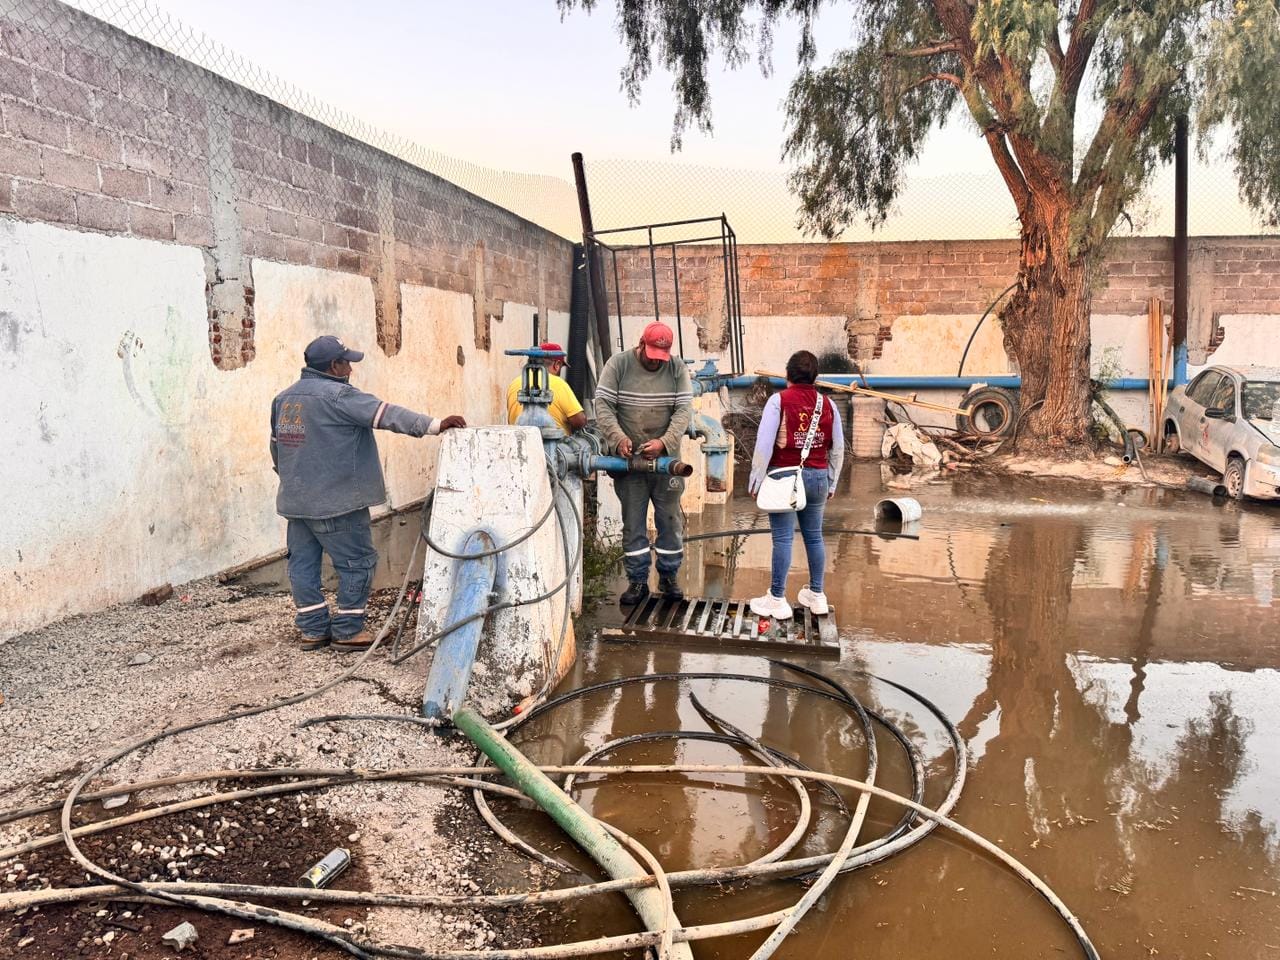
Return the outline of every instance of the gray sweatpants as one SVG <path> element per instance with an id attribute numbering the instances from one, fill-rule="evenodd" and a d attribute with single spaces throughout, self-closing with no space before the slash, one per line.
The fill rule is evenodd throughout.
<path id="1" fill-rule="evenodd" d="M 675 576 L 683 561 L 683 519 L 680 504 L 685 482 L 682 478 L 658 474 L 630 473 L 614 480 L 615 488 L 621 502 L 623 529 L 624 566 L 628 579 L 633 582 L 647 582 L 649 578 L 651 545 L 648 536 L 647 516 L 649 503 L 653 503 L 657 540 L 651 547 L 656 556 L 656 567 L 660 576 Z"/>

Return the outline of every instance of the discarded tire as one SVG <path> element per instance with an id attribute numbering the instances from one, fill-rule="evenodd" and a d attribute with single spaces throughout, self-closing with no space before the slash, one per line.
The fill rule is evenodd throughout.
<path id="1" fill-rule="evenodd" d="M 995 387 L 983 387 L 968 394 L 961 400 L 960 407 L 967 412 L 956 416 L 957 430 L 992 439 L 1008 436 L 1012 433 L 1018 416 L 1018 400 L 1016 394 L 1006 389 Z"/>

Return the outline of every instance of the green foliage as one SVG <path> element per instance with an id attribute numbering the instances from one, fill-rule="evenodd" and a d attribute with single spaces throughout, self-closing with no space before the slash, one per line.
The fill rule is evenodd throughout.
<path id="1" fill-rule="evenodd" d="M 804 226 L 831 237 L 861 215 L 874 225 L 883 222 L 930 130 L 947 122 L 959 101 L 985 138 L 1027 230 L 1053 225 L 1066 210 L 1068 259 L 1097 258 L 1112 229 L 1146 185 L 1157 163 L 1171 156 L 1177 117 L 1193 116 L 1202 146 L 1223 126 L 1235 134 L 1231 154 L 1245 201 L 1280 222 L 1280 14 L 1273 0 L 848 0 L 852 45 L 815 69 L 812 22 L 824 0 L 615 0 L 620 32 L 628 50 L 623 86 L 634 99 L 657 63 L 673 73 L 676 110 L 673 145 L 690 123 L 711 130 L 711 104 L 706 68 L 717 54 L 733 67 L 745 63 L 754 43 L 762 68 L 768 71 L 773 27 L 782 16 L 797 18 L 803 29 L 789 101 L 790 126 L 783 153 L 794 163 L 792 185 L 801 199 Z M 594 8 L 597 0 L 556 0 L 562 12 Z"/>
<path id="2" fill-rule="evenodd" d="M 1265 211 L 1270 225 L 1280 224 L 1280 46 L 1280 10 L 1274 0 L 1236 0 L 1233 16 L 1215 24 L 1211 32 L 1204 100 L 1199 116 L 1200 129 L 1206 133 L 1222 123 L 1233 127 L 1234 139 L 1231 151 L 1244 200 L 1253 208 Z"/>

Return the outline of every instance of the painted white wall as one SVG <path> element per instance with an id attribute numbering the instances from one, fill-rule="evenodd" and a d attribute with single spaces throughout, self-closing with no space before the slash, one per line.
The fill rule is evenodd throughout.
<path id="1" fill-rule="evenodd" d="M 0 219 L 0 374 L 9 386 L 8 407 L 0 435 L 8 455 L 0 460 L 0 489 L 17 492 L 9 520 L 0 530 L 0 640 L 70 614 L 97 610 L 166 582 L 181 583 L 269 553 L 283 546 L 283 522 L 274 513 L 276 483 L 268 452 L 270 400 L 298 377 L 304 344 L 321 333 L 335 333 L 367 353 L 353 374 L 355 384 L 386 399 L 437 417 L 460 412 L 474 425 L 501 421 L 506 378 L 519 370 L 518 360 L 499 357 L 506 332 L 488 353 L 475 350 L 472 297 L 404 283 L 402 351 L 390 358 L 377 349 L 372 281 L 318 268 L 254 261 L 257 358 L 242 370 L 219 371 L 208 358 L 204 257 L 196 248 Z M 378 436 L 390 498 L 380 512 L 416 501 L 433 485 L 438 440 L 383 433 Z M 512 322 L 510 345 L 527 345 L 529 325 Z M 531 317 L 534 308 L 508 304 L 506 315 Z M 565 313 L 551 318 L 567 330 Z"/>

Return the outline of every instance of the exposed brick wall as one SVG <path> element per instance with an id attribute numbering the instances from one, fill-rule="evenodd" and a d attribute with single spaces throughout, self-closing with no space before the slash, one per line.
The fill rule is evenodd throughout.
<path id="1" fill-rule="evenodd" d="M 569 309 L 571 243 L 449 183 L 51 0 L 20 0 L 0 23 L 0 213 L 90 230 L 200 246 L 208 252 L 212 355 L 225 367 L 253 359 L 251 257 L 303 264 L 369 276 L 377 294 L 380 344 L 393 354 L 400 343 L 397 280 L 475 294 L 481 313 L 499 311 L 505 299 L 536 305 L 547 311 Z M 477 340 L 485 335 L 483 319 L 478 319 Z"/>
<path id="2" fill-rule="evenodd" d="M 846 318 L 856 359 L 878 357 L 897 317 L 905 315 L 980 314 L 1017 275 L 1017 241 L 986 240 L 864 243 L 740 245 L 738 259 L 743 316 L 833 316 Z M 1212 260 L 1212 314 L 1280 314 L 1280 238 L 1194 238 L 1193 243 L 1207 250 Z M 1144 315 L 1150 296 L 1159 297 L 1171 306 L 1173 295 L 1173 244 L 1169 238 L 1117 239 L 1099 274 L 1091 308 L 1095 314 Z M 702 319 L 724 297 L 720 248 L 689 246 L 677 253 L 682 315 Z M 647 250 L 629 250 L 618 255 L 622 313 L 643 316 L 653 313 L 653 290 Z M 656 253 L 659 307 L 664 316 L 672 316 L 675 309 L 671 251 Z M 608 278 L 611 311 L 617 311 L 612 274 Z"/>
<path id="3" fill-rule="evenodd" d="M 870 287 L 879 314 L 965 314 L 984 311 L 994 296 L 1017 277 L 1017 241 L 983 240 L 870 243 L 759 244 L 739 246 L 740 289 L 744 316 L 852 315 Z M 1280 237 L 1195 238 L 1214 254 L 1213 298 L 1217 312 L 1280 314 Z M 1173 267 L 1172 241 L 1167 238 L 1118 239 L 1103 267 L 1093 299 L 1094 313 L 1141 314 L 1152 295 L 1172 301 Z M 707 270 L 720 271 L 719 248 L 683 247 L 678 256 L 682 310 L 694 315 L 707 308 Z M 654 312 L 648 252 L 632 250 L 618 255 L 623 313 L 636 316 Z M 670 249 L 656 254 L 660 308 L 664 314 L 675 312 Z M 610 306 L 614 311 L 613 277 L 608 275 Z"/>

